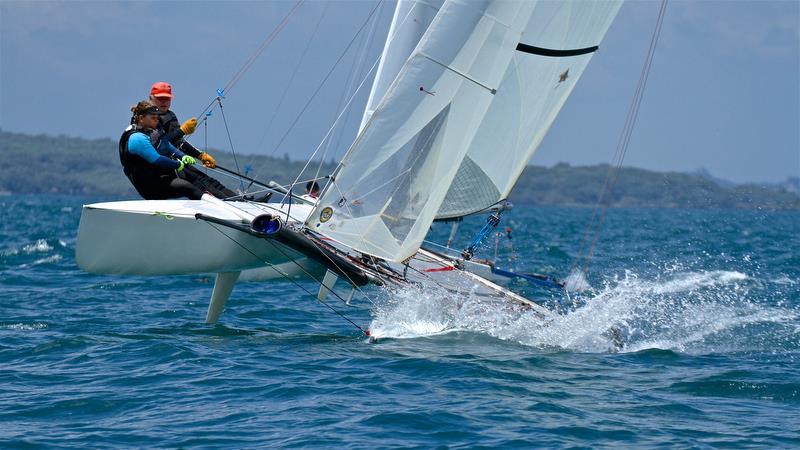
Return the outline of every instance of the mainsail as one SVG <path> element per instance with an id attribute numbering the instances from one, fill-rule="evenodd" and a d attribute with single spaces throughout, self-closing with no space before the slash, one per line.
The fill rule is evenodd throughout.
<path id="1" fill-rule="evenodd" d="M 622 1 L 538 1 L 522 37 L 520 51 L 515 53 L 496 95 L 464 159 L 437 215 L 439 219 L 458 217 L 486 209 L 499 201 L 507 198 L 514 185 L 541 142 L 592 56 L 591 48 L 599 44 L 618 11 Z M 555 51 L 551 52 L 525 53 L 530 46 Z"/>
<path id="2" fill-rule="evenodd" d="M 386 41 L 358 133 L 363 130 L 379 103 L 435 17 L 445 0 L 398 0 Z"/>
<path id="3" fill-rule="evenodd" d="M 526 1 L 447 0 L 393 82 L 364 129 L 346 155 L 306 224 L 311 229 L 360 252 L 397 262 L 407 259 L 418 250 L 473 139 L 489 109 L 529 19 L 535 3 Z"/>
<path id="4" fill-rule="evenodd" d="M 397 7 L 379 71 L 366 110 L 360 134 L 348 152 L 307 223 L 311 229 L 360 252 L 399 263 L 416 253 L 433 219 L 453 218 L 483 210 L 507 197 L 578 80 L 621 5 L 621 1 L 582 1 L 446 0 L 428 27 L 424 28 L 439 4 L 412 0 L 401 0 Z M 426 29 L 416 48 L 414 40 Z M 408 56 L 401 68 L 399 62 Z"/>

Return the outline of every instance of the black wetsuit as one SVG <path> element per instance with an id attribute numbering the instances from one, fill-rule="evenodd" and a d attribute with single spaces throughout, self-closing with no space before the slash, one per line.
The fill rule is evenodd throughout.
<path id="1" fill-rule="evenodd" d="M 202 152 L 183 139 L 184 135 L 180 128 L 180 123 L 173 111 L 170 110 L 158 117 L 159 121 L 158 130 L 162 139 L 166 139 L 176 147 L 186 154 L 198 159 L 199 164 L 199 157 Z M 199 169 L 189 166 L 184 169 L 178 176 L 188 181 L 199 189 L 210 193 L 216 197 L 223 199 L 238 196 L 239 194 L 223 185 L 221 182 L 207 175 Z"/>
<path id="2" fill-rule="evenodd" d="M 140 195 L 145 199 L 156 200 L 186 197 L 196 201 L 202 197 L 203 191 L 186 180 L 178 177 L 175 169 L 181 165 L 175 160 L 160 159 L 153 163 L 149 162 L 142 157 L 128 151 L 128 144 L 131 136 L 137 133 L 141 133 L 148 136 L 154 149 L 159 149 L 158 133 L 153 130 L 132 126 L 123 133 L 119 142 L 119 156 L 124 172 Z"/>

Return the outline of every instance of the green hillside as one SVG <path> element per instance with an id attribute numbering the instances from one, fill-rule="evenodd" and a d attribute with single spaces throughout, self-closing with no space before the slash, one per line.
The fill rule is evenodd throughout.
<path id="1" fill-rule="evenodd" d="M 62 136 L 30 135 L 0 131 L 0 192 L 27 194 L 65 194 L 134 196 L 135 192 L 122 172 L 118 158 L 117 143 L 109 138 L 92 140 Z M 633 168 L 623 168 L 617 172 L 617 179 L 609 205 L 616 207 L 652 207 L 800 209 L 800 195 L 782 188 L 747 184 L 735 185 L 720 183 L 706 176 L 673 172 L 662 173 Z M 609 170 L 607 165 L 573 167 L 567 164 L 559 164 L 553 167 L 528 166 L 511 195 L 511 201 L 520 204 L 585 206 L 594 206 Z M 247 163 L 256 170 L 250 174 L 263 181 L 274 180 L 280 183 L 290 183 L 304 165 L 302 161 L 256 155 L 238 155 L 238 161 L 241 168 Z M 237 166 L 231 156 L 216 151 L 214 155 L 222 166 L 233 169 Z M 220 180 L 233 187 L 238 185 L 238 181 L 220 176 Z M 323 174 L 333 170 L 334 164 L 324 164 Z"/>

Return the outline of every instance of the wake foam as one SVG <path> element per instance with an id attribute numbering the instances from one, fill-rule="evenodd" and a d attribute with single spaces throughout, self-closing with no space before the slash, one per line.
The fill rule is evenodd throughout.
<path id="1" fill-rule="evenodd" d="M 586 277 L 585 273 L 581 270 L 573 269 L 565 279 L 565 288 L 570 292 L 583 292 L 592 289 Z"/>
<path id="2" fill-rule="evenodd" d="M 645 280 L 631 272 L 604 282 L 602 288 L 587 290 L 562 312 L 544 320 L 532 312 L 499 300 L 489 299 L 472 294 L 459 296 L 433 286 L 388 293 L 387 299 L 376 308 L 371 330 L 375 338 L 411 338 L 460 331 L 476 332 L 538 348 L 564 349 L 579 352 L 632 352 L 655 348 L 690 353 L 732 352 L 754 350 L 798 344 L 798 307 L 767 307 L 754 289 L 759 286 L 744 273 L 724 270 L 691 272 L 681 272 L 673 268 L 654 280 Z"/>
<path id="3" fill-rule="evenodd" d="M 47 257 L 38 259 L 29 264 L 24 264 L 20 265 L 20 268 L 26 268 L 39 265 L 46 264 L 54 263 L 62 260 L 64 258 L 60 255 L 56 254 L 57 255 L 52 255 Z"/>
<path id="4" fill-rule="evenodd" d="M 45 239 L 38 239 L 35 243 L 26 245 L 23 248 L 23 252 L 28 254 L 37 253 L 48 252 L 54 249 L 49 245 Z"/>
<path id="5" fill-rule="evenodd" d="M 26 331 L 33 331 L 45 329 L 49 326 L 45 323 L 39 322 L 33 323 L 0 323 L 0 330 Z"/>
<path id="6" fill-rule="evenodd" d="M 55 249 L 44 239 L 38 239 L 33 243 L 22 246 L 21 249 L 13 247 L 0 250 L 0 256 L 5 257 L 9 257 L 18 255 L 21 253 L 26 255 L 30 255 L 40 253 L 47 253 Z M 61 247 L 66 247 L 66 243 L 62 240 L 59 239 L 58 242 Z"/>

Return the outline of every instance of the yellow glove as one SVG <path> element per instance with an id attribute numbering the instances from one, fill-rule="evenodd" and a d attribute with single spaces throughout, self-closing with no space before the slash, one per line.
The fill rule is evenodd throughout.
<path id="1" fill-rule="evenodd" d="M 187 165 L 191 165 L 195 164 L 196 160 L 192 157 L 188 155 L 184 155 L 181 159 L 182 164 Z"/>
<path id="2" fill-rule="evenodd" d="M 199 158 L 202 162 L 205 167 L 211 168 L 215 168 L 217 164 L 215 160 L 212 156 L 205 152 L 204 152 L 199 155 Z"/>
<path id="3" fill-rule="evenodd" d="M 182 131 L 184 135 L 188 135 L 192 134 L 195 130 L 197 126 L 197 119 L 193 117 L 193 118 L 190 119 L 186 121 L 180 126 L 180 130 Z"/>
<path id="4" fill-rule="evenodd" d="M 182 172 L 184 170 L 185 166 L 184 162 L 179 160 L 180 161 L 178 161 L 180 165 L 177 169 L 176 168 L 177 172 Z"/>

